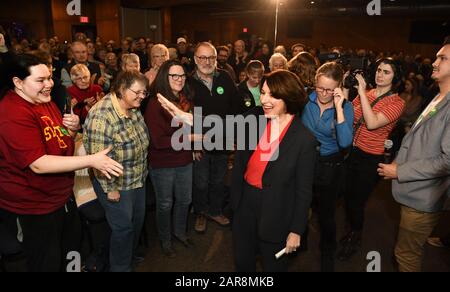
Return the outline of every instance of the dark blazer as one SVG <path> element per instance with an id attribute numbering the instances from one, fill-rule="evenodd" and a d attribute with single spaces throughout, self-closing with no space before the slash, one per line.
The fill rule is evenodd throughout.
<path id="1" fill-rule="evenodd" d="M 315 138 L 303 124 L 299 115 L 296 115 L 284 138 L 279 145 L 279 156 L 277 160 L 269 162 L 263 176 L 262 202 L 258 232 L 260 239 L 270 242 L 282 242 L 286 240 L 289 233 L 293 232 L 300 235 L 304 233 L 307 223 L 308 213 L 312 197 L 313 176 L 315 163 L 317 142 Z M 254 150 L 236 151 L 231 190 L 231 203 L 234 211 L 238 213 L 243 192 L 243 188 L 246 183 L 244 177 L 248 162 Z M 263 115 L 262 107 L 255 107 L 256 115 Z"/>
<path id="2" fill-rule="evenodd" d="M 392 191 L 395 200 L 401 204 L 422 212 L 428 212 L 432 213 L 442 211 L 446 201 L 449 200 L 450 191 L 450 91 L 436 107 L 436 110 L 429 113 L 417 126 L 413 127 L 403 139 L 399 152 L 396 158 L 398 179 L 392 181 Z"/>

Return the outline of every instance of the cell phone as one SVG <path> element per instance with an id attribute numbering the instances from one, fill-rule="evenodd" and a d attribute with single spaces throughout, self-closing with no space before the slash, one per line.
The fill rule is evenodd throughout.
<path id="1" fill-rule="evenodd" d="M 66 96 L 66 99 L 64 109 L 64 113 L 67 114 L 72 114 L 72 109 L 71 98 L 70 96 Z"/>

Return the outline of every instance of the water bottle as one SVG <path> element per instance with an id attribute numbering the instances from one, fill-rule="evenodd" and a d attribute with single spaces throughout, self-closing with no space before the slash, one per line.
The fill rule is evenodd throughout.
<path id="1" fill-rule="evenodd" d="M 394 144 L 392 140 L 385 140 L 384 145 L 384 164 L 390 164 L 392 161 L 392 155 L 391 150 Z"/>

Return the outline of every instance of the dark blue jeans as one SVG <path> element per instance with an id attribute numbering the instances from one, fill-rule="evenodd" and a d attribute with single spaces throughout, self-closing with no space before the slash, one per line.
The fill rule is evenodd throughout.
<path id="1" fill-rule="evenodd" d="M 186 239 L 187 221 L 189 207 L 192 201 L 192 187 L 193 163 L 182 167 L 152 169 L 150 173 L 156 197 L 156 218 L 159 236 L 163 245 L 170 246 L 171 242 L 171 220 L 172 208 L 174 208 L 173 213 L 173 219 L 174 235 L 181 239 Z"/>
<path id="2" fill-rule="evenodd" d="M 223 207 L 225 199 L 225 189 L 224 180 L 227 170 L 227 154 L 215 154 L 205 153 L 203 156 L 201 161 L 194 162 L 194 178 L 193 199 L 194 211 L 198 214 L 203 214 L 207 213 L 213 216 L 222 215 Z"/>
<path id="3" fill-rule="evenodd" d="M 132 262 L 134 253 L 137 247 L 145 216 L 145 187 L 126 191 L 120 191 L 120 202 L 112 202 L 108 201 L 107 196 L 96 179 L 93 179 L 93 186 L 100 203 L 104 208 L 106 217 L 111 229 L 110 254 L 110 266 L 111 272 L 132 272 Z"/>

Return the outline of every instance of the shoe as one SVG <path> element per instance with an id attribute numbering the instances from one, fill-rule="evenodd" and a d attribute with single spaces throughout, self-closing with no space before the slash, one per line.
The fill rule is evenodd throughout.
<path id="1" fill-rule="evenodd" d="M 175 258 L 176 256 L 175 250 L 173 249 L 171 245 L 162 245 L 162 252 L 166 257 L 171 258 Z"/>
<path id="2" fill-rule="evenodd" d="M 195 224 L 194 229 L 197 233 L 205 233 L 206 229 L 206 219 L 205 215 L 201 214 L 197 215 L 197 216 Z"/>
<path id="3" fill-rule="evenodd" d="M 230 225 L 230 220 L 226 217 L 222 215 L 217 215 L 219 216 L 208 216 L 209 219 L 215 222 L 221 226 L 226 226 Z"/>
<path id="4" fill-rule="evenodd" d="M 337 255 L 337 258 L 341 261 L 346 261 L 350 259 L 358 250 L 361 245 L 361 232 L 351 231 L 347 236 L 346 234 L 345 240 L 341 240 L 341 244 L 342 246 L 340 250 Z"/>
<path id="5" fill-rule="evenodd" d="M 442 248 L 442 247 L 446 247 L 442 242 L 440 238 L 438 237 L 430 237 L 427 239 L 427 243 L 432 246 Z"/>
<path id="6" fill-rule="evenodd" d="M 174 235 L 174 238 L 179 242 L 186 248 L 189 248 L 194 246 L 193 242 L 188 238 L 187 237 L 183 239 Z"/>

